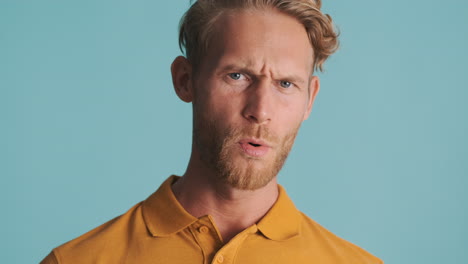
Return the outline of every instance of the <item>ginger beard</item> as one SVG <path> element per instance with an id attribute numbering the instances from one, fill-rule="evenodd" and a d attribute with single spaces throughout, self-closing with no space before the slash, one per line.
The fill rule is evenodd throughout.
<path id="1" fill-rule="evenodd" d="M 294 128 L 285 136 L 281 138 L 273 134 L 265 126 L 234 127 L 220 128 L 214 120 L 202 122 L 204 124 L 195 124 L 194 131 L 194 139 L 201 156 L 201 160 L 209 167 L 215 171 L 217 176 L 217 180 L 227 184 L 232 187 L 243 190 L 255 190 L 265 186 L 276 176 L 283 166 L 293 145 L 294 141 L 299 129 L 300 124 Z M 248 156 L 242 152 L 238 142 L 243 138 L 250 138 L 254 137 L 265 141 L 272 145 L 272 147 L 266 157 L 257 158 Z"/>

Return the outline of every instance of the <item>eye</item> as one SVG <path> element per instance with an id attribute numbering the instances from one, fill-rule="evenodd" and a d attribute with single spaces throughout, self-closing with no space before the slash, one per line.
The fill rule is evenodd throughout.
<path id="1" fill-rule="evenodd" d="M 237 80 L 241 79 L 242 75 L 241 73 L 229 73 L 228 75 L 231 79 L 236 80 Z"/>
<path id="2" fill-rule="evenodd" d="M 280 86 L 284 88 L 290 88 L 292 85 L 292 83 L 287 81 L 280 81 Z"/>

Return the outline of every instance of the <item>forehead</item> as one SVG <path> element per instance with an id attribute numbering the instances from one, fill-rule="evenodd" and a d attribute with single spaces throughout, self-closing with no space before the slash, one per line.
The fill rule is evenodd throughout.
<path id="1" fill-rule="evenodd" d="M 233 63 L 259 70 L 262 68 L 269 67 L 276 71 L 300 71 L 309 74 L 312 72 L 313 57 L 313 51 L 306 31 L 303 25 L 293 17 L 273 9 L 259 10 L 242 10 L 228 11 L 219 18 L 214 27 L 212 37 L 206 57 L 207 62 L 214 67 L 219 66 L 224 63 Z"/>

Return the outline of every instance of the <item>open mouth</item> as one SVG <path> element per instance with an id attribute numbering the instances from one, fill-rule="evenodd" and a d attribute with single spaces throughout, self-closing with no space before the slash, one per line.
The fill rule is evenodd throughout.
<path id="1" fill-rule="evenodd" d="M 245 154 L 246 154 L 251 157 L 254 157 L 259 158 L 266 155 L 269 151 L 271 147 L 267 145 L 267 143 L 260 141 L 262 140 L 248 139 L 244 139 L 239 142 L 240 147 L 241 147 Z"/>

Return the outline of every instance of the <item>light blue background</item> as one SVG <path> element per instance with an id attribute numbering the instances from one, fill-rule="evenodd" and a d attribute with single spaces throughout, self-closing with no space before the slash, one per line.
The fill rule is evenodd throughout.
<path id="1" fill-rule="evenodd" d="M 0 209 L 0 258 L 2 263 L 37 263 L 55 247 L 122 213 L 151 194 L 168 175 L 183 173 L 189 157 L 191 137 L 191 107 L 177 99 L 172 89 L 169 68 L 171 61 L 178 55 L 177 30 L 178 20 L 189 5 L 188 0 L 168 1 L 120 1 L 98 0 L 64 1 L 0 0 Z M 325 66 L 327 71 L 321 75 L 322 86 L 311 117 L 303 126 L 280 180 L 301 210 L 338 235 L 361 246 L 389 263 L 465 263 L 468 258 L 468 117 L 467 53 L 468 43 L 468 2 L 459 0 L 435 1 L 334 0 L 324 2 L 324 10 L 332 15 L 341 32 L 341 49 Z"/>

